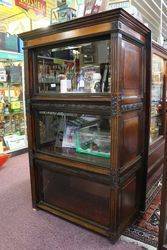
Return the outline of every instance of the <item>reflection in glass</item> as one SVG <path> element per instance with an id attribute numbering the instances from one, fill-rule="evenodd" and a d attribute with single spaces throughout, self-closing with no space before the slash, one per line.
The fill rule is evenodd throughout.
<path id="1" fill-rule="evenodd" d="M 163 135 L 163 122 L 162 124 L 163 116 L 162 108 L 163 102 L 163 86 L 164 66 L 164 60 L 158 56 L 157 55 L 153 55 L 152 72 L 152 83 L 151 102 L 151 116 L 150 135 L 150 143 L 154 142 L 159 136 Z"/>
<path id="2" fill-rule="evenodd" d="M 66 157 L 74 158 L 86 162 L 108 166 L 110 158 L 110 122 L 109 118 L 97 115 L 76 114 L 59 112 L 50 112 L 40 111 L 38 124 L 39 130 L 39 141 L 38 146 L 41 151 L 47 152 L 53 154 L 60 154 Z"/>
<path id="3" fill-rule="evenodd" d="M 39 93 L 90 93 L 109 92 L 111 79 L 110 80 L 109 53 L 110 51 L 109 40 L 105 40 L 101 41 L 98 41 L 71 46 L 69 46 L 58 48 L 47 49 L 42 49 L 37 53 L 38 71 L 38 89 Z"/>

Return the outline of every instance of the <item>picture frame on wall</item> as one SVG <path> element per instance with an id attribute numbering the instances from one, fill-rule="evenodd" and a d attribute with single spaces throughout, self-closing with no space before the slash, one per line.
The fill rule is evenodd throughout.
<path id="1" fill-rule="evenodd" d="M 102 0 L 95 0 L 92 10 L 92 14 L 100 13 L 99 12 L 103 1 L 104 2 L 103 0 Z"/>
<path id="2" fill-rule="evenodd" d="M 59 7 L 63 5 L 66 5 L 66 0 L 57 0 L 57 7 Z"/>
<path id="3" fill-rule="evenodd" d="M 87 16 L 92 14 L 92 10 L 94 5 L 96 1 L 97 0 L 85 0 L 85 7 L 84 12 L 84 16 Z"/>
<path id="4" fill-rule="evenodd" d="M 84 15 L 85 16 L 98 13 L 106 10 L 107 9 L 108 1 L 109 0 L 85 0 L 85 4 Z"/>
<path id="5" fill-rule="evenodd" d="M 82 47 L 82 53 L 88 55 L 86 54 L 91 54 L 95 52 L 95 48 L 93 44 L 94 43 L 91 43 L 87 45 Z"/>
<path id="6" fill-rule="evenodd" d="M 84 55 L 83 59 L 83 63 L 86 64 L 90 64 L 94 63 L 94 56 L 89 54 L 90 55 Z"/>

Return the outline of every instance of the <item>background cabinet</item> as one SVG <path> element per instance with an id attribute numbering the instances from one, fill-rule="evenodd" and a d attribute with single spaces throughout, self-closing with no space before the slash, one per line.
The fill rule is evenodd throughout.
<path id="1" fill-rule="evenodd" d="M 146 182 L 147 159 L 149 140 L 147 133 L 149 129 L 149 107 L 150 103 L 149 94 L 150 84 L 151 38 L 150 30 L 121 9 L 110 11 L 78 19 L 62 24 L 53 25 L 46 30 L 41 29 L 31 32 L 25 33 L 20 36 L 24 41 L 25 51 L 25 61 L 27 112 L 30 166 L 33 206 L 50 212 L 108 237 L 115 241 L 119 236 L 124 228 L 132 221 L 143 205 L 144 189 Z"/>
<path id="2" fill-rule="evenodd" d="M 151 100 L 150 123 L 150 137 L 149 154 L 148 161 L 147 182 L 147 186 L 146 205 L 148 205 L 155 196 L 160 189 L 162 187 L 157 184 L 161 181 L 163 167 L 164 149 L 166 124 L 166 98 L 167 84 L 166 80 L 167 70 L 167 52 L 164 48 L 154 43 L 152 45 L 152 75 L 151 96 Z"/>
<path id="3" fill-rule="evenodd" d="M 159 240 L 158 249 L 161 250 L 166 250 L 167 248 L 167 213 L 167 131 L 166 129 L 165 138 L 165 155 L 163 161 L 163 171 L 162 188 L 161 202 L 160 213 L 160 218 L 159 235 Z"/>

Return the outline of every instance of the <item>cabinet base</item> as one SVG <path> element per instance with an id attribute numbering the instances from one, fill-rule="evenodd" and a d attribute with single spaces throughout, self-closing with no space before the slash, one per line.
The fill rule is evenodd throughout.
<path id="1" fill-rule="evenodd" d="M 84 218 L 82 218 L 67 211 L 63 210 L 59 208 L 53 207 L 43 202 L 39 202 L 41 203 L 38 203 L 36 209 L 34 210 L 40 210 L 40 209 L 55 215 L 59 217 L 75 224 L 75 225 L 80 226 L 87 229 L 106 237 L 107 237 L 110 242 L 114 245 L 118 240 L 123 232 L 123 229 L 127 227 L 124 225 L 123 224 L 121 229 L 120 227 L 118 230 L 118 232 L 112 232 L 112 228 L 106 227 L 95 223 Z M 128 219 L 126 223 L 127 224 L 129 225 L 137 216 L 139 213 L 140 212 L 136 211 L 132 218 Z"/>
<path id="2" fill-rule="evenodd" d="M 121 235 L 117 235 L 111 232 L 110 228 L 94 223 L 93 222 L 86 219 L 80 217 L 71 213 L 58 208 L 53 207 L 45 203 L 41 202 L 37 204 L 37 206 L 38 208 L 46 211 L 64 219 L 73 223 L 77 225 L 85 228 L 99 234 L 104 236 L 108 238 L 111 243 L 114 244 L 116 243 L 120 236 Z"/>

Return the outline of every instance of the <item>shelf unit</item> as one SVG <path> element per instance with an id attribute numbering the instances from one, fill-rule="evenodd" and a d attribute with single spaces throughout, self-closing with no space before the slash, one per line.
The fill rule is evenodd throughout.
<path id="1" fill-rule="evenodd" d="M 151 40 L 151 31 L 122 9 L 118 9 L 77 19 L 64 23 L 53 25 L 45 29 L 40 29 L 22 34 L 19 37 L 24 40 L 26 88 L 26 101 L 30 167 L 32 194 L 32 203 L 34 208 L 45 210 L 79 225 L 108 237 L 113 243 L 117 240 L 124 229 L 135 217 L 143 206 L 143 200 L 146 182 L 147 160 L 149 140 L 147 135 L 149 130 L 150 84 Z M 63 66 L 58 71 L 55 65 L 48 66 L 47 58 L 44 66 L 39 65 L 38 55 L 49 53 L 56 58 L 72 60 L 74 64 Z M 54 91 L 48 86 L 48 91 L 43 91 L 39 79 L 44 76 L 42 70 L 46 70 L 47 74 L 55 79 Z M 74 78 L 67 73 L 74 72 Z M 83 152 L 79 154 L 79 148 L 82 148 Z M 105 158 L 105 152 L 111 158 Z M 100 156 L 93 154 L 101 152 Z M 75 143 L 78 137 L 79 144 Z M 89 53 L 92 57 L 88 58 Z M 69 49 L 72 44 L 73 48 Z"/>
<path id="2" fill-rule="evenodd" d="M 24 79 L 23 60 L 23 55 L 19 53 L 9 52 L 5 51 L 1 51 L 0 66 L 1 69 L 0 94 L 0 149 L 1 153 L 10 153 L 13 155 L 18 154 L 27 149 L 27 144 L 26 133 L 25 114 L 25 109 L 24 88 L 24 84 L 23 77 Z"/>

